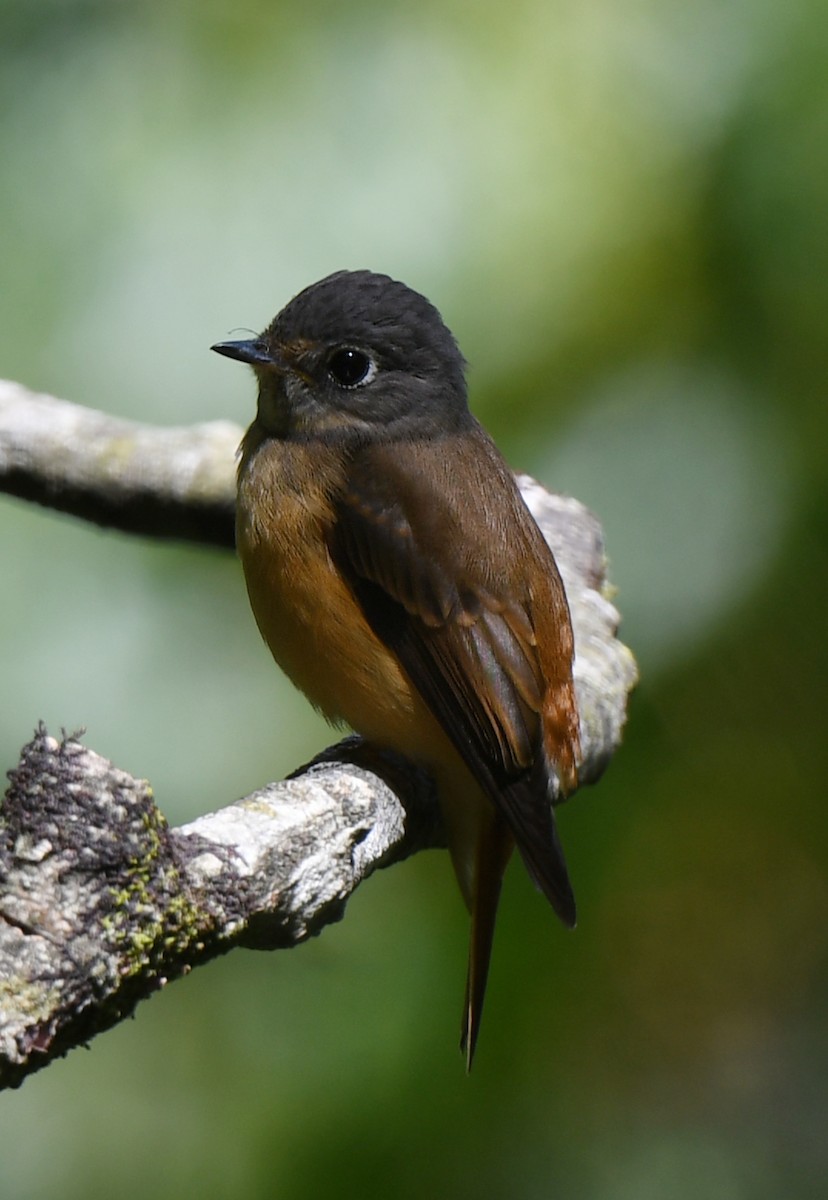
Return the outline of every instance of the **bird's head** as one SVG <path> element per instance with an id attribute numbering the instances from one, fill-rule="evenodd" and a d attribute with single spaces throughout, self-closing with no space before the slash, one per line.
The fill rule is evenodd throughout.
<path id="1" fill-rule="evenodd" d="M 301 439 L 390 441 L 415 437 L 438 437 L 461 429 L 469 422 L 463 356 L 436 308 L 422 295 L 387 276 L 362 270 L 337 272 L 303 290 L 291 300 L 261 335 L 248 341 L 223 342 L 211 347 L 220 354 L 251 364 L 259 380 L 259 422 L 270 436 Z"/>

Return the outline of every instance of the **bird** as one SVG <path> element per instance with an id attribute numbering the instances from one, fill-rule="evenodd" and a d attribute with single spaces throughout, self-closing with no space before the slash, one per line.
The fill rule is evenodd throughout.
<path id="1" fill-rule="evenodd" d="M 470 1071 L 479 1033 L 502 879 L 515 846 L 533 881 L 568 928 L 576 924 L 575 900 L 551 804 L 556 790 L 567 795 L 577 784 L 579 721 L 573 678 L 574 641 L 567 597 L 555 560 L 498 448 L 468 408 L 465 359 L 439 312 L 426 297 L 386 274 L 342 269 L 298 292 L 258 337 L 214 344 L 215 352 L 252 366 L 258 381 L 257 413 L 241 442 L 237 481 L 236 542 L 254 617 L 265 642 L 282 670 L 332 724 L 349 726 L 372 745 L 397 752 L 427 770 L 435 783 L 453 868 L 472 919 L 460 1044 Z"/>

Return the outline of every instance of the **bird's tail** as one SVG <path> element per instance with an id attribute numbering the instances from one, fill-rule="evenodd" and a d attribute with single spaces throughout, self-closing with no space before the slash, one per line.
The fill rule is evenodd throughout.
<path id="1" fill-rule="evenodd" d="M 467 1072 L 471 1070 L 482 1015 L 498 906 L 504 873 L 513 847 L 513 840 L 506 825 L 498 815 L 492 814 L 492 819 L 481 822 L 476 847 L 470 902 L 471 928 L 461 1042 L 461 1051 L 465 1054 Z"/>

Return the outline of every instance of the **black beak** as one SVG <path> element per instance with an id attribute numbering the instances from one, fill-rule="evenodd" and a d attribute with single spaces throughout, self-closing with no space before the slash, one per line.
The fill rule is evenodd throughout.
<path id="1" fill-rule="evenodd" d="M 221 342 L 211 346 L 212 350 L 224 356 L 255 366 L 277 366 L 281 365 L 280 359 L 274 355 L 260 339 Z"/>

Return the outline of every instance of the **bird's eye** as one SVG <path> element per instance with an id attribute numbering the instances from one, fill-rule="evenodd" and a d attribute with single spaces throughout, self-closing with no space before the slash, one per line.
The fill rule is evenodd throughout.
<path id="1" fill-rule="evenodd" d="M 352 388 L 367 384 L 376 376 L 376 363 L 364 352 L 354 348 L 346 347 L 335 350 L 328 359 L 327 368 L 329 373 L 336 383 L 343 387 Z"/>

